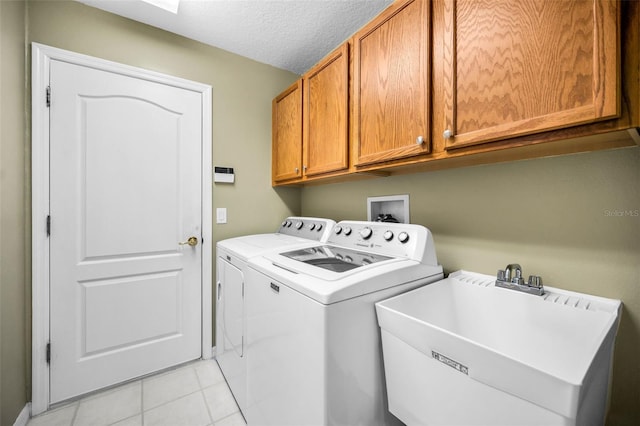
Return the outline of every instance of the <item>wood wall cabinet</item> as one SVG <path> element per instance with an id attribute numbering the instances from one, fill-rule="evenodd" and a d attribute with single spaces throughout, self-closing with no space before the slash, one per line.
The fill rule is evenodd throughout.
<path id="1" fill-rule="evenodd" d="M 298 80 L 272 101 L 272 185 L 299 180 L 302 176 L 301 172 L 302 154 L 302 125 L 303 121 L 302 112 L 303 91 L 302 80 Z"/>
<path id="2" fill-rule="evenodd" d="M 348 169 L 349 165 L 349 123 L 348 119 L 349 107 L 349 44 L 345 43 L 306 73 L 303 78 L 303 136 L 303 172 L 306 177 L 310 177 Z"/>
<path id="3" fill-rule="evenodd" d="M 444 69 L 435 71 L 444 74 L 444 97 L 445 120 L 441 133 L 446 140 L 446 149 L 463 147 L 597 121 L 618 116 L 620 106 L 619 3 L 611 0 L 565 1 L 531 0 L 505 1 L 475 0 L 444 0 Z"/>
<path id="4" fill-rule="evenodd" d="M 597 0 L 552 1 L 546 0 L 494 1 L 490 0 L 397 0 L 351 38 L 305 74 L 301 80 L 274 100 L 273 149 L 273 184 L 278 185 L 330 182 L 368 176 L 398 174 L 640 145 L 640 80 L 637 73 L 640 68 L 640 1 Z"/>
<path id="5" fill-rule="evenodd" d="M 397 159 L 427 154 L 430 149 L 430 68 L 430 0 L 405 0 L 396 2 L 363 28 L 353 37 L 354 49 L 354 119 L 355 167 L 369 165 Z"/>

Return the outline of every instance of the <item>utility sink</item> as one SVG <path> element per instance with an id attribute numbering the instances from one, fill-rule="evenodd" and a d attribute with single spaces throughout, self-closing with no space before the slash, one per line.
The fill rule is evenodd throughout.
<path id="1" fill-rule="evenodd" d="M 566 291 L 546 286 L 542 297 L 494 286 L 495 277 L 459 270 L 443 280 L 378 303 L 376 309 L 382 336 L 390 411 L 406 423 L 439 424 L 603 424 L 606 412 L 608 387 L 613 348 L 621 307 L 620 301 Z"/>

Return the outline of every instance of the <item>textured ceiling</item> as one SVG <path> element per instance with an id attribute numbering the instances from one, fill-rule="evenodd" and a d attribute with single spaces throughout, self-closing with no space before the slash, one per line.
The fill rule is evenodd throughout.
<path id="1" fill-rule="evenodd" d="M 302 74 L 340 44 L 392 2 L 392 0 L 181 0 L 177 14 L 170 13 L 140 0 L 76 0 L 91 6 L 178 34 L 279 68 Z"/>

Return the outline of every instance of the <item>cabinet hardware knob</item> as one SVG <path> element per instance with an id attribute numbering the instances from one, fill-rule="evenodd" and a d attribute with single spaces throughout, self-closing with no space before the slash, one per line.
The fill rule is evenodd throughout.
<path id="1" fill-rule="evenodd" d="M 295 169 L 295 173 L 298 174 L 299 173 L 299 169 L 297 166 Z"/>
<path id="2" fill-rule="evenodd" d="M 444 139 L 450 139 L 452 137 L 452 133 L 450 129 L 446 129 L 443 133 L 443 134 Z"/>
<path id="3" fill-rule="evenodd" d="M 305 164 L 303 167 L 303 171 L 306 172 L 307 171 L 307 167 Z"/>
<path id="4" fill-rule="evenodd" d="M 418 145 L 422 145 L 424 142 L 424 137 L 422 136 L 418 136 L 416 139 L 416 144 Z"/>

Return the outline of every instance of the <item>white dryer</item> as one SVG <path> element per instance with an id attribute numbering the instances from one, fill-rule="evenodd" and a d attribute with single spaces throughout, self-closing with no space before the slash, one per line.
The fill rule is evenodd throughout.
<path id="1" fill-rule="evenodd" d="M 257 234 L 231 238 L 218 242 L 216 248 L 217 261 L 216 266 L 216 340 L 215 357 L 241 410 L 244 412 L 246 399 L 245 306 L 244 300 L 247 262 L 250 258 L 271 251 L 310 245 L 327 240 L 335 222 L 329 219 L 302 217 L 290 217 L 284 220 L 277 233 Z"/>
<path id="2" fill-rule="evenodd" d="M 375 425 L 400 423 L 387 410 L 380 339 L 374 303 L 440 279 L 443 275 L 442 268 L 437 262 L 432 236 L 428 229 L 418 225 L 369 222 L 342 221 L 335 225 L 327 243 L 293 249 L 286 249 L 250 259 L 246 277 L 251 285 L 246 291 L 247 327 L 247 407 L 244 412 L 248 425 Z"/>

